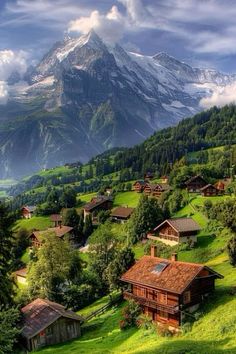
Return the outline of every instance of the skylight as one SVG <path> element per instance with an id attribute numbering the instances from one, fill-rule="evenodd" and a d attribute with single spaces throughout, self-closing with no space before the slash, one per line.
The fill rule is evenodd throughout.
<path id="1" fill-rule="evenodd" d="M 155 273 L 159 274 L 160 273 L 167 267 L 169 263 L 167 262 L 161 261 L 163 262 L 158 263 L 154 268 L 152 272 Z"/>

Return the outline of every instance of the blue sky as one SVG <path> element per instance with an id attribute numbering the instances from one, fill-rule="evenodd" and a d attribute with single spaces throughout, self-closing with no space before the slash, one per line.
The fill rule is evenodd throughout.
<path id="1" fill-rule="evenodd" d="M 57 40 L 61 40 L 65 34 L 78 35 L 87 31 L 93 27 L 100 35 L 110 42 L 118 41 L 128 49 L 149 55 L 153 55 L 160 51 L 164 51 L 192 65 L 215 68 L 225 72 L 236 72 L 236 1 L 230 0 L 98 0 L 0 0 L 0 51 L 9 50 L 16 52 L 24 52 L 28 62 L 39 60 L 43 55 Z"/>

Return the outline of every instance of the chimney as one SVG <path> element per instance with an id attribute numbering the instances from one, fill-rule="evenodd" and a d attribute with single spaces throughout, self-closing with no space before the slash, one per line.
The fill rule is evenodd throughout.
<path id="1" fill-rule="evenodd" d="M 171 257 L 171 261 L 174 262 L 178 260 L 178 258 L 177 253 L 172 253 Z"/>
<path id="2" fill-rule="evenodd" d="M 151 245 L 151 257 L 157 257 L 157 246 L 153 245 Z"/>

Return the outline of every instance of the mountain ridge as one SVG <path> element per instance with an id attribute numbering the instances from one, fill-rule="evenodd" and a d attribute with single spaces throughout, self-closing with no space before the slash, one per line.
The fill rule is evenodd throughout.
<path id="1" fill-rule="evenodd" d="M 158 53 L 152 57 L 126 51 L 118 44 L 108 45 L 93 31 L 78 38 L 69 38 L 55 44 L 43 58 L 37 66 L 29 69 L 25 76 L 27 86 L 13 86 L 8 104 L 0 107 L 0 178 L 24 176 L 42 168 L 52 167 L 59 164 L 77 161 L 86 162 L 92 157 L 110 148 L 121 146 L 132 146 L 142 141 L 157 130 L 177 124 L 180 120 L 201 111 L 200 100 L 210 94 L 215 87 L 227 85 L 235 80 L 235 75 L 222 74 L 212 70 L 194 68 L 166 54 Z M 13 114 L 16 104 L 20 113 Z"/>

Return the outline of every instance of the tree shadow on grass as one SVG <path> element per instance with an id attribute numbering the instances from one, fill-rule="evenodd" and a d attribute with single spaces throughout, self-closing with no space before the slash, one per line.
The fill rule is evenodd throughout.
<path id="1" fill-rule="evenodd" d="M 222 346 L 227 344 L 229 340 L 227 337 L 226 339 L 218 341 L 214 340 L 210 341 L 204 341 L 198 340 L 200 341 L 184 340 L 168 340 L 164 343 L 160 345 L 156 346 L 156 348 L 149 350 L 144 350 L 136 351 L 135 354 L 193 354 L 236 354 L 236 347 L 224 349 Z"/>

